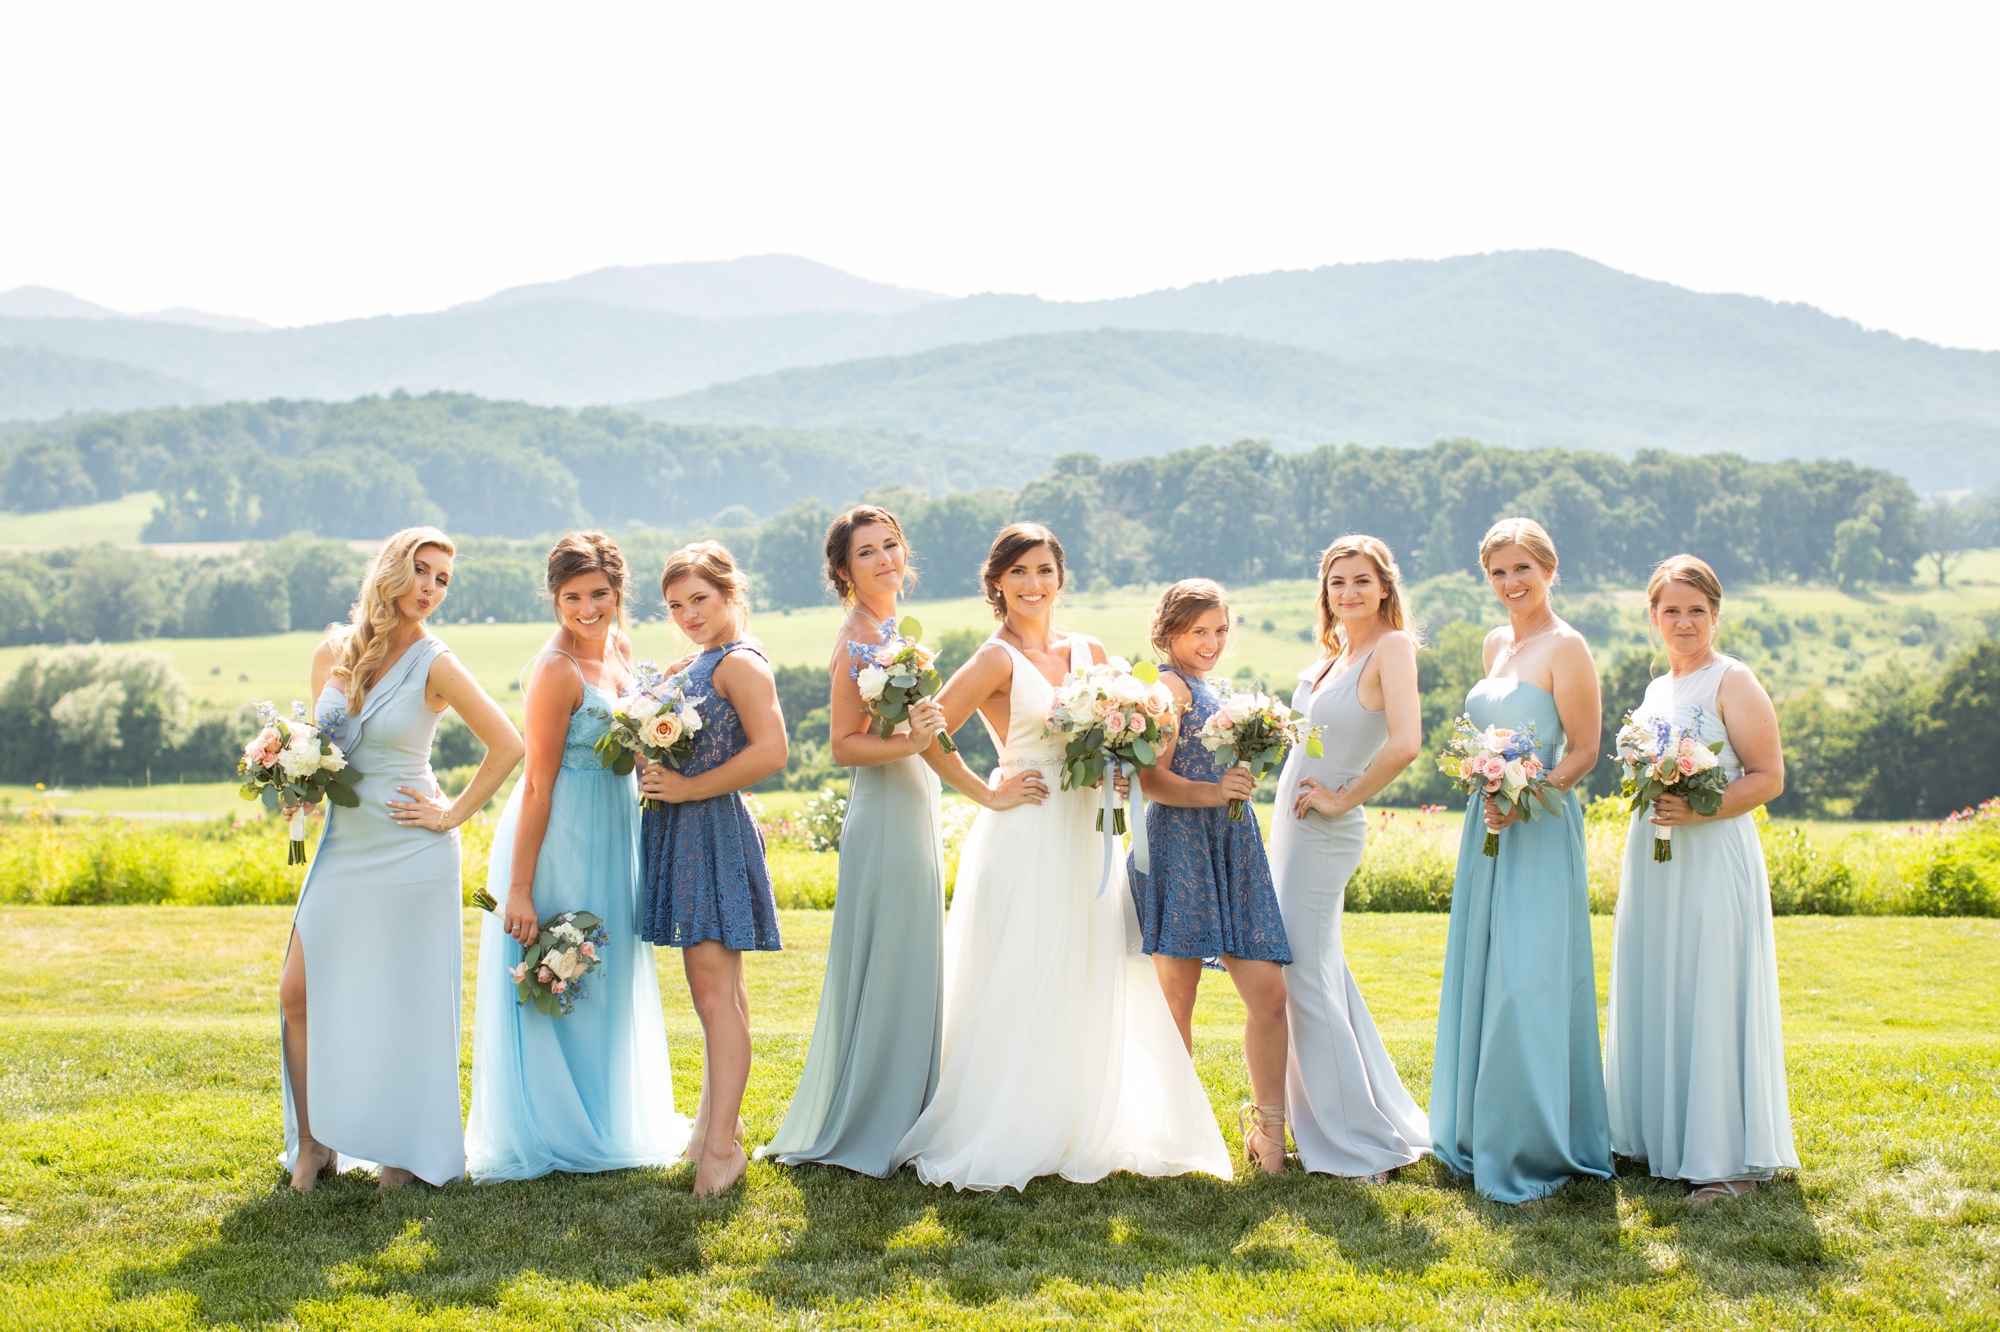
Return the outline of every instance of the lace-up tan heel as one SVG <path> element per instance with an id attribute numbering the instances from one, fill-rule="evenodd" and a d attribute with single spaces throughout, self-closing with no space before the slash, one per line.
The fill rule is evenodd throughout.
<path id="1" fill-rule="evenodd" d="M 1246 1102 L 1239 1109 L 1239 1129 L 1243 1139 L 1245 1163 L 1268 1174 L 1282 1174 L 1286 1164 L 1286 1120 L 1283 1105 L 1261 1106 Z"/>

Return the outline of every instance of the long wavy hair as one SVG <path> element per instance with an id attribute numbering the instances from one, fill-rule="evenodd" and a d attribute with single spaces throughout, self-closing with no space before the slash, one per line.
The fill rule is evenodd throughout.
<path id="1" fill-rule="evenodd" d="M 1343 558 L 1358 556 L 1368 559 L 1374 566 L 1385 591 L 1377 612 L 1391 630 L 1405 629 L 1407 621 L 1402 575 L 1389 547 L 1378 538 L 1363 534 L 1352 534 L 1339 538 L 1322 553 L 1319 569 L 1319 585 L 1317 595 L 1318 641 L 1324 657 L 1337 658 L 1345 649 L 1345 633 L 1334 610 L 1326 584 L 1334 563 Z"/>
<path id="2" fill-rule="evenodd" d="M 436 527 L 423 526 L 404 529 L 390 536 L 363 576 L 358 599 L 351 608 L 348 626 L 330 626 L 337 633 L 344 631 L 344 640 L 332 674 L 347 696 L 349 713 L 359 715 L 389 648 L 390 639 L 404 622 L 395 602 L 416 584 L 415 559 L 418 549 L 432 545 L 454 559 L 457 551 L 452 540 Z"/>

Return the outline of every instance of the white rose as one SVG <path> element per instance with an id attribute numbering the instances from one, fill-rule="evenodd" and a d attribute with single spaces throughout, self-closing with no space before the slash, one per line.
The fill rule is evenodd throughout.
<path id="1" fill-rule="evenodd" d="M 1255 715 L 1260 709 L 1255 696 L 1250 694 L 1232 694 L 1222 702 L 1222 709 L 1233 722 L 1240 723 Z"/>
<path id="2" fill-rule="evenodd" d="M 696 708 L 690 705 L 685 707 L 679 715 L 685 731 L 689 733 L 699 731 L 703 725 L 703 720 Z"/>
<path id="3" fill-rule="evenodd" d="M 287 778 L 294 780 L 301 779 L 317 771 L 319 767 L 320 756 L 316 749 L 309 751 L 302 751 L 295 747 L 288 747 L 278 755 L 278 766 Z"/>
<path id="4" fill-rule="evenodd" d="M 1119 675 L 1129 675 L 1132 669 L 1131 663 L 1122 657 L 1112 656 L 1107 658 L 1105 665 L 1108 670 Z"/>
<path id="5" fill-rule="evenodd" d="M 326 771 L 335 772 L 343 770 L 347 765 L 347 761 L 339 747 L 330 745 L 327 753 L 321 756 L 319 764 L 320 768 Z"/>
<path id="6" fill-rule="evenodd" d="M 544 955 L 542 962 L 556 977 L 564 981 L 572 980 L 583 968 L 578 953 L 574 950 L 551 952 Z"/>
<path id="7" fill-rule="evenodd" d="M 856 681 L 861 695 L 865 700 L 874 701 L 880 698 L 890 678 L 888 672 L 877 666 L 871 665 L 865 667 L 857 674 Z"/>
<path id="8" fill-rule="evenodd" d="M 1116 702 L 1128 705 L 1136 703 L 1145 697 L 1149 687 L 1144 682 L 1129 674 L 1120 674 L 1112 679 L 1108 691 Z"/>
<path id="9" fill-rule="evenodd" d="M 1522 761 L 1513 759 L 1505 764 L 1503 778 L 1504 789 L 1511 793 L 1522 789 L 1529 783 Z"/>
<path id="10" fill-rule="evenodd" d="M 627 713 L 635 722 L 642 723 L 660 711 L 661 703 L 650 695 L 642 694 L 633 699 L 627 709 Z"/>

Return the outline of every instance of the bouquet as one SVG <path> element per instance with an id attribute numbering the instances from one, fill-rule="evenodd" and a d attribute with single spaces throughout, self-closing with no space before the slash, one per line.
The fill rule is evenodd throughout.
<path id="1" fill-rule="evenodd" d="M 535 939 L 524 947 L 522 959 L 509 973 L 517 986 L 517 1004 L 533 1003 L 537 1010 L 551 1017 L 567 1016 L 588 992 L 587 977 L 599 968 L 609 939 L 600 918 L 589 912 L 574 911 L 557 914 L 541 924 Z M 473 903 L 482 909 L 500 915 L 498 903 L 483 887 L 473 894 Z"/>
<path id="2" fill-rule="evenodd" d="M 651 661 L 639 662 L 632 688 L 616 701 L 609 730 L 594 745 L 602 765 L 623 776 L 632 772 L 637 754 L 644 754 L 650 761 L 666 763 L 678 770 L 691 758 L 695 736 L 704 724 L 697 706 L 703 699 L 689 694 L 690 677 L 684 672 L 664 677 Z M 658 802 L 647 798 L 641 802 L 647 808 L 657 808 Z"/>
<path id="3" fill-rule="evenodd" d="M 1636 814 L 1662 794 L 1681 795 L 1698 814 L 1711 817 L 1719 810 L 1727 778 L 1718 761 L 1723 742 L 1704 743 L 1700 738 L 1702 712 L 1696 708 L 1691 727 L 1677 730 L 1666 718 L 1638 721 L 1629 712 L 1616 738 L 1618 761 L 1626 767 L 1620 789 Z M 1656 826 L 1653 847 L 1654 862 L 1672 861 L 1671 826 Z"/>
<path id="4" fill-rule="evenodd" d="M 1558 816 L 1560 812 L 1559 794 L 1546 777 L 1537 752 L 1533 723 L 1517 731 L 1493 726 L 1480 731 L 1464 714 L 1457 721 L 1452 739 L 1439 756 L 1439 768 L 1460 791 L 1492 797 L 1503 809 L 1511 808 L 1530 821 L 1538 809 Z M 1488 830 L 1481 849 L 1487 857 L 1497 856 L 1499 845 L 1498 833 Z"/>
<path id="5" fill-rule="evenodd" d="M 262 729 L 246 745 L 237 770 L 242 783 L 239 794 L 246 800 L 260 799 L 271 813 L 290 807 L 288 865 L 306 864 L 304 838 L 307 807 L 324 799 L 348 809 L 359 806 L 359 795 L 353 788 L 362 775 L 348 765 L 343 752 L 326 736 L 346 720 L 343 710 L 331 709 L 317 724 L 307 721 L 305 704 L 294 700 L 290 717 L 282 717 L 269 700 L 256 706 Z"/>
<path id="6" fill-rule="evenodd" d="M 922 625 L 915 617 L 906 616 L 899 622 L 886 618 L 879 627 L 883 641 L 878 647 L 851 641 L 846 646 L 851 659 L 850 675 L 857 683 L 865 708 L 884 739 L 890 736 L 896 725 L 908 718 L 911 705 L 918 698 L 936 697 L 942 686 L 942 677 L 934 665 L 936 653 L 921 646 Z M 948 732 L 940 732 L 938 738 L 945 752 L 956 753 L 958 748 Z"/>
<path id="7" fill-rule="evenodd" d="M 1303 745 L 1310 756 L 1321 757 L 1324 749 L 1318 737 L 1324 728 L 1310 723 L 1304 715 L 1260 691 L 1234 692 L 1224 683 L 1221 703 L 1197 733 L 1201 743 L 1226 767 L 1238 764 L 1248 769 L 1255 780 L 1280 763 L 1289 747 Z M 1244 819 L 1244 801 L 1233 799 L 1226 806 L 1229 819 Z"/>
<path id="8" fill-rule="evenodd" d="M 1157 748 L 1163 736 L 1174 731 L 1174 700 L 1152 663 L 1133 664 L 1116 657 L 1103 664 L 1068 673 L 1060 684 L 1046 721 L 1046 733 L 1069 737 L 1061 767 L 1061 789 L 1094 788 L 1104 784 L 1106 769 L 1113 763 L 1150 770 L 1157 765 Z M 1123 834 L 1127 827 L 1124 807 L 1107 792 L 1107 802 L 1113 813 L 1113 834 Z M 1099 811 L 1097 830 L 1104 830 L 1103 810 Z"/>

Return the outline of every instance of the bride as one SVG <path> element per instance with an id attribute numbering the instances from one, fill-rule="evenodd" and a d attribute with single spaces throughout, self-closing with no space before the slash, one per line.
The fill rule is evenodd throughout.
<path id="1" fill-rule="evenodd" d="M 977 708 L 1001 750 L 1001 770 L 1015 774 L 1032 794 L 1027 804 L 980 813 L 963 847 L 945 938 L 942 1064 L 935 1096 L 894 1153 L 930 1184 L 977 1190 L 1022 1189 L 1036 1176 L 1055 1174 L 1076 1182 L 1094 1182 L 1117 1170 L 1161 1177 L 1201 1170 L 1228 1179 L 1232 1167 L 1212 1110 L 1170 1014 L 1149 959 L 1136 950 L 1139 931 L 1120 853 L 1110 883 L 1099 893 L 1104 838 L 1094 830 L 1098 791 L 1058 791 L 1062 740 L 1044 736 L 1043 719 L 1064 673 L 1106 658 L 1095 639 L 1055 630 L 1051 617 L 1064 578 L 1062 545 L 1045 526 L 1018 522 L 997 535 L 982 572 L 985 594 L 1002 626 L 950 681 L 938 699 L 953 731 Z M 957 789 L 985 788 L 959 758 L 933 745 L 924 757 Z"/>

